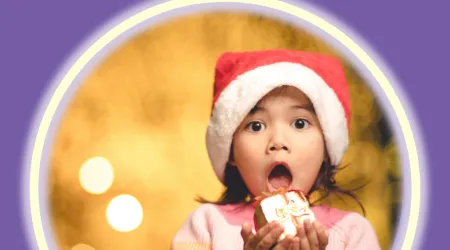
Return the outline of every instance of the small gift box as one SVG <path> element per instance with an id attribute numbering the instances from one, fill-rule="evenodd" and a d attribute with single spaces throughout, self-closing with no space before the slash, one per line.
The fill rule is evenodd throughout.
<path id="1" fill-rule="evenodd" d="M 255 229 L 257 230 L 267 224 L 273 221 L 278 221 L 285 229 L 279 240 L 280 241 L 288 235 L 296 236 L 297 232 L 297 226 L 303 223 L 306 218 L 311 222 L 316 219 L 309 207 L 309 203 L 303 192 L 292 190 L 289 191 L 282 189 L 272 193 L 265 193 L 261 196 L 257 197 L 254 204 L 256 208 L 254 216 Z"/>

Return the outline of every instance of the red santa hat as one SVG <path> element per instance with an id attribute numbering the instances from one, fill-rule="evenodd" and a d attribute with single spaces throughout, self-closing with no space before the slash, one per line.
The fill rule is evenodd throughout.
<path id="1" fill-rule="evenodd" d="M 215 73 L 214 94 L 212 112 L 207 131 L 206 140 L 208 154 L 216 174 L 220 180 L 224 182 L 224 172 L 229 156 L 233 135 L 236 129 L 254 106 L 266 95 L 275 88 L 282 86 L 292 86 L 298 88 L 309 98 L 313 105 L 322 128 L 329 157 L 332 165 L 339 164 L 348 146 L 349 140 L 350 103 L 348 88 L 343 68 L 338 60 L 328 56 L 306 52 L 290 50 L 267 50 L 265 51 L 241 52 L 230 52 L 222 54 L 216 64 Z"/>

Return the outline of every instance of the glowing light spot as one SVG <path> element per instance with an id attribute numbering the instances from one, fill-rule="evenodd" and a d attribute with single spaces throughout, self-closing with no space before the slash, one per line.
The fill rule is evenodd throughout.
<path id="1" fill-rule="evenodd" d="M 116 230 L 120 232 L 128 232 L 133 230 L 137 228 L 141 223 L 143 219 L 143 210 L 141 205 L 137 199 L 130 195 L 124 194 L 114 197 L 110 202 L 107 207 L 106 214 L 107 220 L 110 225 Z"/>
<path id="2" fill-rule="evenodd" d="M 71 248 L 71 250 L 95 250 L 94 248 L 90 246 L 85 244 L 80 243 L 76 245 Z"/>
<path id="3" fill-rule="evenodd" d="M 111 187 L 114 178 L 114 174 L 112 166 L 110 162 L 106 159 L 102 157 L 93 157 L 84 162 L 79 171 L 79 180 L 82 187 L 88 192 L 94 194 L 100 194 L 105 192 Z"/>

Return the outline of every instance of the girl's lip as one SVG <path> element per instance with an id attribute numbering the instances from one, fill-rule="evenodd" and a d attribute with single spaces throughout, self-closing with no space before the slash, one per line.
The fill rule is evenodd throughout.
<path id="1" fill-rule="evenodd" d="M 288 170 L 291 174 L 292 176 L 292 172 L 290 168 L 289 164 L 285 163 L 287 162 L 280 161 L 277 161 L 273 162 L 270 166 L 268 170 L 267 178 L 268 178 L 270 174 L 276 166 L 281 165 L 282 165 L 288 169 Z"/>

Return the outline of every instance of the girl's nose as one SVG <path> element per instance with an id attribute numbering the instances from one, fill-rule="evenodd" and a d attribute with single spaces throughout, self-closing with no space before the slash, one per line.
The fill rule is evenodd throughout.
<path id="1" fill-rule="evenodd" d="M 278 144 L 274 144 L 268 149 L 271 151 L 277 151 L 282 150 L 289 151 L 289 149 L 286 145 L 282 144 L 280 144 L 276 143 Z"/>
<path id="2" fill-rule="evenodd" d="M 285 137 L 282 133 L 281 131 L 278 131 L 273 133 L 272 137 L 271 137 L 267 147 L 267 153 L 269 154 L 278 151 L 285 151 L 290 153 L 290 146 L 289 146 Z"/>

